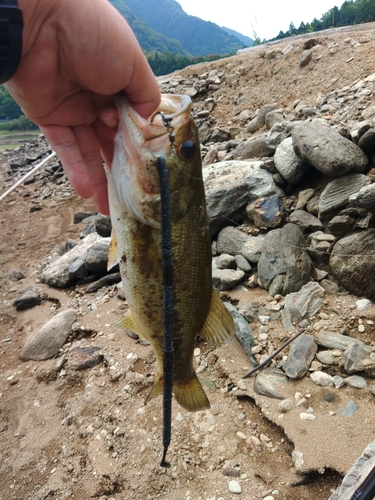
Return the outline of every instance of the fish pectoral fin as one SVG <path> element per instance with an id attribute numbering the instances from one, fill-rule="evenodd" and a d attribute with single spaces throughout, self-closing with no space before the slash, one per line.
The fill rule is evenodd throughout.
<path id="1" fill-rule="evenodd" d="M 235 325 L 232 317 L 228 310 L 225 307 L 215 290 L 213 288 L 210 309 L 202 329 L 199 334 L 203 339 L 212 344 L 219 347 L 227 343 L 233 338 L 235 331 Z"/>
<path id="2" fill-rule="evenodd" d="M 173 392 L 178 403 L 182 407 L 188 411 L 193 412 L 204 410 L 210 408 L 210 404 L 208 399 L 197 376 L 194 371 L 192 378 L 187 382 L 183 384 L 173 384 Z"/>
<path id="3" fill-rule="evenodd" d="M 107 268 L 107 272 L 108 271 L 118 264 L 119 264 L 120 260 L 118 248 L 117 238 L 115 233 L 113 229 L 112 228 L 111 236 L 111 240 L 108 252 Z"/>
<path id="4" fill-rule="evenodd" d="M 125 330 L 129 330 L 135 332 L 141 339 L 145 340 L 144 336 L 142 334 L 139 329 L 139 328 L 136 323 L 130 310 L 124 315 L 124 317 L 117 323 L 117 327 L 118 326 L 125 329 Z"/>

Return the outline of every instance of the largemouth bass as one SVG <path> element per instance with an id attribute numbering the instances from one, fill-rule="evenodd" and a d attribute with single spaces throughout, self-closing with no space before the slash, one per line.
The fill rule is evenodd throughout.
<path id="1" fill-rule="evenodd" d="M 188 96 L 163 95 L 160 106 L 150 122 L 141 118 L 131 107 L 123 94 L 117 100 L 120 122 L 116 137 L 114 158 L 110 168 L 106 168 L 110 209 L 113 231 L 109 262 L 109 267 L 119 261 L 125 295 L 130 309 L 121 322 L 122 327 L 137 333 L 150 342 L 157 358 L 158 372 L 147 401 L 163 393 L 163 348 L 164 344 L 163 313 L 163 288 L 161 250 L 161 211 L 159 178 L 156 165 L 158 156 L 164 158 L 168 168 L 170 187 L 174 289 L 174 337 L 173 392 L 178 403 L 190 412 L 209 408 L 209 401 L 193 369 L 193 355 L 195 338 L 198 334 L 213 345 L 220 346 L 230 340 L 235 330 L 232 318 L 213 288 L 211 277 L 211 245 L 205 199 L 198 134 L 196 126 L 190 115 L 191 100 Z"/>

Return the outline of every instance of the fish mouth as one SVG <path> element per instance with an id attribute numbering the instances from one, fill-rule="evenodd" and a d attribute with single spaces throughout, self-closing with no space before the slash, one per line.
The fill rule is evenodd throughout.
<path id="1" fill-rule="evenodd" d="M 115 141 L 115 155 L 110 172 L 119 203 L 125 207 L 127 211 L 142 222 L 156 227 L 160 227 L 160 183 L 156 163 L 158 157 L 168 158 L 174 147 L 172 134 L 176 133 L 190 121 L 190 113 L 191 101 L 190 97 L 183 95 L 162 95 L 160 106 L 148 120 L 141 117 L 131 106 L 124 93 L 116 95 L 116 103 L 119 114 L 119 126 Z"/>

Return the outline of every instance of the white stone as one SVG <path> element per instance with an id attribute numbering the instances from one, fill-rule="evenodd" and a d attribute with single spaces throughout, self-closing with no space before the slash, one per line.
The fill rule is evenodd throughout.
<path id="1" fill-rule="evenodd" d="M 301 413 L 300 415 L 300 419 L 303 420 L 307 420 L 311 421 L 316 420 L 316 416 L 310 413 Z"/>
<path id="2" fill-rule="evenodd" d="M 329 375 L 321 371 L 318 371 L 311 373 L 310 377 L 313 382 L 317 385 L 322 386 L 327 386 L 332 385 L 334 384 L 332 376 Z"/>
<path id="3" fill-rule="evenodd" d="M 238 494 L 242 492 L 242 490 L 241 486 L 237 481 L 233 480 L 231 481 L 229 481 L 228 484 L 229 491 L 232 493 L 236 493 Z"/>

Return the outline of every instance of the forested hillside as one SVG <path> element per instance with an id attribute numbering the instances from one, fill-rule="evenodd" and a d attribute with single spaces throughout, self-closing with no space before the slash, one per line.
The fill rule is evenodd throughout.
<path id="1" fill-rule="evenodd" d="M 297 29 L 292 22 L 287 32 L 280 31 L 277 37 L 272 40 L 280 39 L 296 35 L 328 29 L 338 27 L 360 24 L 375 21 L 375 0 L 346 0 L 339 9 L 336 5 L 322 16 L 319 20 L 315 18 L 313 21 L 305 23 L 303 21 Z"/>
<path id="2" fill-rule="evenodd" d="M 129 8 L 131 12 L 146 22 L 149 27 L 170 38 L 178 40 L 187 51 L 194 56 L 204 56 L 210 54 L 230 54 L 245 46 L 237 38 L 229 34 L 214 23 L 204 21 L 198 17 L 190 16 L 184 12 L 179 3 L 174 0 L 110 0 L 120 10 L 124 5 Z M 125 16 L 128 20 L 127 13 L 123 10 Z M 143 49 L 142 42 L 139 40 Z"/>

